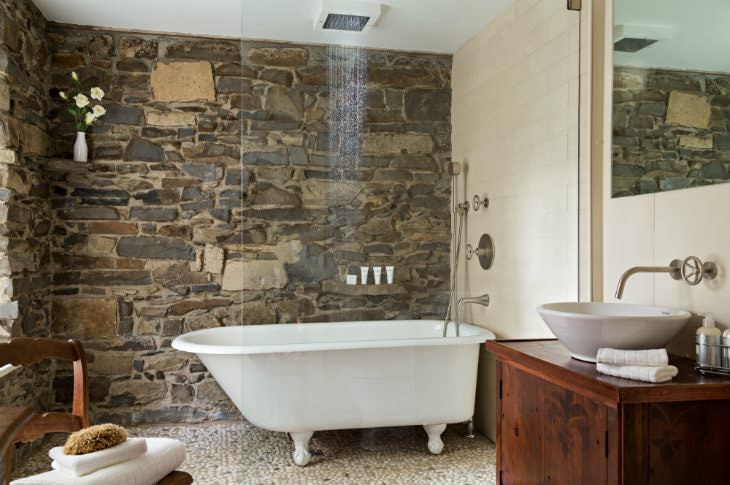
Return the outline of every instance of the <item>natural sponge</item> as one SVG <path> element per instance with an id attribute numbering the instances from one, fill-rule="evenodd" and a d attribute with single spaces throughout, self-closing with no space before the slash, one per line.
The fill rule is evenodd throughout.
<path id="1" fill-rule="evenodd" d="M 103 424 L 85 428 L 70 435 L 65 444 L 63 452 L 67 455 L 82 455 L 110 448 L 122 443 L 127 440 L 128 436 L 127 431 L 122 427 L 112 424 Z"/>

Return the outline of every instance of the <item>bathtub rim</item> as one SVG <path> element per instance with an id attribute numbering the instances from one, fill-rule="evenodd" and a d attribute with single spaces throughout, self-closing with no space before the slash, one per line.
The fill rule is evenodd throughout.
<path id="1" fill-rule="evenodd" d="M 284 354 L 306 352 L 365 349 L 407 348 L 416 347 L 478 345 L 490 340 L 496 340 L 496 335 L 490 330 L 473 324 L 461 323 L 462 336 L 451 336 L 444 338 L 440 336 L 418 338 L 376 339 L 347 341 L 313 342 L 285 344 L 251 345 L 220 345 L 202 344 L 192 341 L 196 336 L 219 332 L 223 329 L 250 327 L 242 325 L 204 329 L 185 333 L 175 338 L 171 345 L 176 350 L 202 355 L 239 355 Z M 378 323 L 383 321 L 363 321 L 361 322 L 332 322 L 297 324 L 279 324 L 251 325 L 251 327 L 271 327 L 285 325 L 323 326 Z M 406 320 L 410 322 L 419 322 L 444 325 L 436 320 Z"/>

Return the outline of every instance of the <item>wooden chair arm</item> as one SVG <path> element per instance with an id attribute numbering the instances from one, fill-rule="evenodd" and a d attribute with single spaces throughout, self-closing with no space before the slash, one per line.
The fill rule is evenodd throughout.
<path id="1" fill-rule="evenodd" d="M 36 415 L 34 409 L 29 407 L 13 407 L 9 408 L 0 408 L 0 484 L 5 485 L 9 482 L 10 478 L 11 466 L 12 444 L 15 443 L 16 437 L 22 430 Z"/>
<path id="2" fill-rule="evenodd" d="M 0 408 L 0 456 L 4 456 L 6 451 L 16 442 L 16 439 L 23 429 L 36 415 L 35 409 L 28 407 L 11 407 L 9 408 Z"/>

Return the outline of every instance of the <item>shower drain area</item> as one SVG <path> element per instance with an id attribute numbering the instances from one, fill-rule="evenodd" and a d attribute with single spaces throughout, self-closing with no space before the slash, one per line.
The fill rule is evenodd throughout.
<path id="1" fill-rule="evenodd" d="M 182 440 L 187 445 L 187 460 L 181 469 L 193 475 L 196 485 L 243 485 L 274 484 L 289 485 L 331 483 L 343 485 L 378 484 L 392 484 L 495 485 L 495 445 L 482 435 L 467 440 L 464 425 L 449 426 L 442 437 L 446 446 L 441 456 L 431 455 L 426 448 L 426 435 L 421 427 L 407 427 L 364 430 L 331 431 L 315 433 L 311 443 L 312 459 L 307 467 L 297 467 L 290 458 L 293 446 L 287 435 L 258 429 L 246 422 L 219 421 L 199 424 L 138 426 L 129 428 L 131 436 L 168 437 Z M 63 443 L 64 437 L 59 436 L 36 452 L 15 471 L 16 478 L 50 470 L 49 448 Z"/>

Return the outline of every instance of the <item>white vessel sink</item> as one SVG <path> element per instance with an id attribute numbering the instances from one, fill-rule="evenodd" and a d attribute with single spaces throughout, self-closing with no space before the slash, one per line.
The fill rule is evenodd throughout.
<path id="1" fill-rule="evenodd" d="M 595 362 L 598 349 L 604 347 L 629 350 L 664 348 L 690 319 L 690 312 L 670 308 L 616 303 L 553 303 L 540 306 L 537 311 L 554 334 L 569 351 L 573 357 L 584 361 Z"/>

